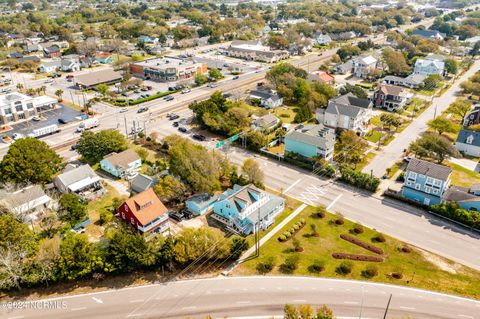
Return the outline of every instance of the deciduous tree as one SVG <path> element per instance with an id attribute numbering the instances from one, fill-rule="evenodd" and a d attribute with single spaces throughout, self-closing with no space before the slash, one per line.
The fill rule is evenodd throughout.
<path id="1" fill-rule="evenodd" d="M 126 139 L 121 133 L 116 130 L 104 130 L 97 133 L 90 131 L 83 132 L 77 144 L 77 149 L 84 159 L 91 163 L 99 162 L 104 156 L 113 152 L 120 152 L 126 150 L 128 146 Z"/>

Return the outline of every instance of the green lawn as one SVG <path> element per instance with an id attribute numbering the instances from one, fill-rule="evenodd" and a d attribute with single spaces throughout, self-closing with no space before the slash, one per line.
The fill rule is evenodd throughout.
<path id="1" fill-rule="evenodd" d="M 294 119 L 296 114 L 295 109 L 297 108 L 293 107 L 282 106 L 282 107 L 277 108 L 274 110 L 274 114 L 284 123 L 292 123 Z"/>
<path id="2" fill-rule="evenodd" d="M 384 243 L 373 243 L 372 239 L 378 232 L 364 227 L 364 233 L 359 235 L 352 235 L 366 242 L 381 248 L 384 252 L 385 260 L 379 263 L 360 261 L 352 261 L 353 267 L 352 272 L 347 275 L 340 275 L 336 271 L 342 260 L 334 259 L 331 253 L 344 253 L 368 255 L 374 255 L 373 253 L 339 238 L 339 234 L 348 234 L 354 224 L 346 219 L 344 225 L 338 226 L 331 223 L 335 216 L 329 213 L 323 220 L 309 217 L 316 209 L 309 206 L 262 247 L 260 257 L 248 261 L 241 265 L 234 271 L 234 275 L 252 275 L 257 274 L 256 265 L 270 258 L 275 258 L 274 267 L 270 274 L 275 275 L 282 274 L 280 266 L 288 256 L 298 255 L 299 260 L 297 269 L 292 272 L 293 275 L 303 275 L 375 281 L 439 291 L 476 298 L 480 298 L 480 272 L 473 270 L 450 261 L 436 255 L 430 254 L 426 257 L 420 250 L 410 246 L 412 250 L 409 254 L 399 250 L 407 245 L 400 241 L 387 236 Z M 292 240 L 282 243 L 276 239 L 279 235 L 293 226 L 301 218 L 306 219 L 307 224 L 295 236 L 300 242 L 303 252 L 293 252 Z M 378 275 L 369 279 L 362 276 L 362 272 L 369 264 L 378 267 Z M 317 260 L 324 262 L 325 270 L 319 273 L 311 270 L 310 266 Z M 311 237 L 311 224 L 316 224 L 319 237 Z M 399 280 L 391 277 L 392 272 L 401 273 L 403 277 Z"/>
<path id="3" fill-rule="evenodd" d="M 448 162 L 443 163 L 448 166 L 452 169 L 451 182 L 454 185 L 465 187 L 470 187 L 474 184 L 479 182 L 480 180 L 480 174 L 467 169 L 459 165 Z"/>
<path id="4" fill-rule="evenodd" d="M 361 162 L 358 165 L 357 163 L 356 169 L 357 171 L 361 171 L 376 155 L 376 153 L 370 152 L 368 152 L 363 158 Z"/>
<path id="5" fill-rule="evenodd" d="M 378 143 L 378 142 L 383 135 L 383 133 L 379 131 L 375 130 L 369 132 L 363 137 L 367 140 L 374 143 Z"/>

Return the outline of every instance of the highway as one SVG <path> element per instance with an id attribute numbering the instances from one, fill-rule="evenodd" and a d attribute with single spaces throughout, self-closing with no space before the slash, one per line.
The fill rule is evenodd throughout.
<path id="1" fill-rule="evenodd" d="M 141 319 L 152 318 L 204 318 L 209 314 L 215 318 L 234 317 L 247 317 L 281 315 L 284 304 L 309 304 L 315 306 L 328 305 L 337 317 L 361 318 L 382 318 L 390 296 L 392 297 L 386 318 L 410 317 L 415 319 L 428 318 L 469 319 L 479 318 L 480 308 L 479 301 L 406 287 L 358 281 L 305 277 L 266 277 L 228 277 L 181 281 L 105 291 L 97 293 L 68 296 L 23 304 L 23 308 L 41 307 L 49 304 L 51 309 L 22 309 L 8 310 L 8 305 L 3 305 L 0 316 L 5 319 L 71 319 L 75 318 L 104 319 L 137 318 Z"/>

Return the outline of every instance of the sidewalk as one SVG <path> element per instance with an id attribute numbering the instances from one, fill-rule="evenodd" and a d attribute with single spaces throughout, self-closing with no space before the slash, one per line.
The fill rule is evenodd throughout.
<path id="1" fill-rule="evenodd" d="M 294 218 L 308 206 L 307 204 L 303 203 L 281 222 L 276 226 L 261 239 L 260 238 L 259 245 L 260 247 L 270 239 L 278 232 L 288 223 Z M 241 263 L 251 256 L 255 251 L 255 245 L 244 252 L 242 256 L 238 260 L 227 267 L 222 273 L 222 275 L 227 275 Z"/>

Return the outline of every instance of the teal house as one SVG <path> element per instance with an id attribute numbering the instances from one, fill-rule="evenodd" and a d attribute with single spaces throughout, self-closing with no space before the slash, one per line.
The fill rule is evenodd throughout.
<path id="1" fill-rule="evenodd" d="M 335 133 L 333 129 L 328 128 L 321 124 L 316 125 L 308 125 L 303 128 L 296 130 L 294 130 L 286 134 L 284 138 L 285 148 L 285 153 L 293 153 L 298 154 L 306 158 L 319 157 L 330 161 L 333 157 L 335 138 Z"/>
<path id="2" fill-rule="evenodd" d="M 131 149 L 128 149 L 120 153 L 113 152 L 107 155 L 100 162 L 100 167 L 106 172 L 116 177 L 120 178 L 131 179 L 135 177 L 138 173 L 141 167 L 142 163 L 140 158 L 135 151 Z"/>
<path id="3" fill-rule="evenodd" d="M 440 204 L 442 201 L 442 196 L 448 188 L 452 171 L 449 167 L 414 158 L 412 158 L 407 166 L 404 178 L 404 184 L 402 188 L 402 196 L 410 200 L 415 201 L 424 205 L 429 205 Z"/>
<path id="4" fill-rule="evenodd" d="M 214 204 L 219 197 L 215 195 L 211 195 L 207 193 L 198 194 L 191 197 L 186 200 L 185 204 L 188 211 L 197 216 L 204 215 L 210 211 L 213 210 Z"/>
<path id="5" fill-rule="evenodd" d="M 253 233 L 255 229 L 265 229 L 274 223 L 274 219 L 278 214 L 284 210 L 285 199 L 261 190 L 251 184 L 244 186 L 234 185 L 233 189 L 229 189 L 224 192 L 214 204 L 212 217 L 224 225 L 227 229 L 243 235 L 247 235 Z"/>
<path id="6" fill-rule="evenodd" d="M 480 184 L 473 184 L 470 188 L 455 186 L 450 187 L 445 193 L 443 198 L 445 202 L 456 202 L 460 208 L 470 211 L 475 211 L 480 212 Z"/>
<path id="7" fill-rule="evenodd" d="M 112 63 L 114 60 L 112 55 L 110 54 L 97 54 L 95 57 L 95 61 L 96 61 L 101 64 L 105 64 Z"/>

